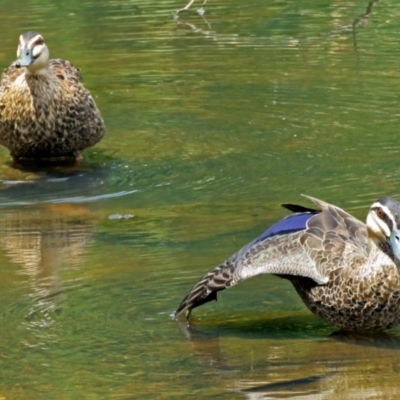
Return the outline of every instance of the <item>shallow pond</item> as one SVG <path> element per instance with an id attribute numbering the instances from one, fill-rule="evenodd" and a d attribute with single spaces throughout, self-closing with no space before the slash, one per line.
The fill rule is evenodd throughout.
<path id="1" fill-rule="evenodd" d="M 107 135 L 99 145 L 86 151 L 83 163 L 73 167 L 19 169 L 11 165 L 7 150 L 0 147 L 0 250 L 1 288 L 0 399 L 63 399 L 216 398 L 242 399 L 293 398 L 312 399 L 399 398 L 400 326 L 375 337 L 345 336 L 311 314 L 302 303 L 289 283 L 271 276 L 249 280 L 220 295 L 218 303 L 210 303 L 194 311 L 190 331 L 169 317 L 197 279 L 287 213 L 278 206 L 282 202 L 303 202 L 301 192 L 332 202 L 364 219 L 371 203 L 383 194 L 400 198 L 399 154 L 400 40 L 400 8 L 396 1 L 269 1 L 209 0 L 204 18 L 196 13 L 197 3 L 176 21 L 171 16 L 185 1 L 31 1 L 13 0 L 0 3 L 0 19 L 2 28 L 1 66 L 13 62 L 20 32 L 35 29 L 43 35 L 54 58 L 67 58 L 81 68 L 84 80 L 101 110 L 107 126 Z"/>

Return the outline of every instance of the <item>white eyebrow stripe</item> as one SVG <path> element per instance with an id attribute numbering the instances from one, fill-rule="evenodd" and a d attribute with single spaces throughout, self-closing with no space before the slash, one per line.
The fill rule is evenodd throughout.
<path id="1" fill-rule="evenodd" d="M 392 213 L 387 206 L 380 204 L 382 203 L 376 202 L 371 206 L 371 209 L 376 208 L 381 208 L 384 212 L 385 214 L 389 216 L 392 221 L 394 220 L 394 217 Z"/>
<path id="2" fill-rule="evenodd" d="M 381 220 L 378 216 L 377 218 L 377 222 L 380 226 L 384 225 L 384 228 L 382 227 L 384 231 L 385 231 L 387 236 L 390 236 L 390 232 L 393 228 L 393 225 L 396 225 L 396 220 L 393 214 L 388 207 L 378 202 L 375 202 L 371 207 L 371 209 L 375 208 L 379 208 L 383 210 L 383 211 L 391 222 L 392 226 L 389 226 L 387 222 L 385 220 Z"/>
<path id="3" fill-rule="evenodd" d="M 34 44 L 38 39 L 42 39 L 43 40 L 42 36 L 38 34 L 39 35 L 34 36 L 29 42 L 27 46 L 29 48 L 33 48 L 31 47 L 35 45 Z"/>
<path id="4" fill-rule="evenodd" d="M 20 35 L 19 40 L 20 46 L 21 48 L 25 48 L 26 47 L 26 43 L 24 39 L 23 35 Z"/>
<path id="5" fill-rule="evenodd" d="M 37 34 L 28 41 L 30 42 L 26 42 L 22 34 L 19 39 L 21 49 L 23 49 L 27 48 L 31 49 L 33 48 L 35 43 L 38 39 L 42 39 L 43 41 L 43 37 L 39 34 Z"/>

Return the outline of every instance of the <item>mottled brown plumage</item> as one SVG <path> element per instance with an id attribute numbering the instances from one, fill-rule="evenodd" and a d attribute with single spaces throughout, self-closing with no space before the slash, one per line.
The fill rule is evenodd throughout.
<path id="1" fill-rule="evenodd" d="M 19 59 L 4 70 L 0 84 L 0 144 L 8 148 L 14 159 L 22 158 L 33 159 L 53 158 L 78 155 L 80 151 L 97 143 L 104 135 L 105 127 L 99 111 L 90 93 L 83 85 L 79 71 L 68 61 L 60 59 L 49 60 L 49 51 L 43 40 L 42 36 L 35 32 L 27 32 L 20 36 L 20 41 L 17 53 Z"/>
<path id="2" fill-rule="evenodd" d="M 302 219 L 303 227 L 296 221 L 296 226 L 291 222 L 280 221 L 265 233 L 240 250 L 202 278 L 182 301 L 175 314 L 176 318 L 186 313 L 188 318 L 192 309 L 211 300 L 216 300 L 218 291 L 228 288 L 244 279 L 261 274 L 273 274 L 290 280 L 306 305 L 314 313 L 332 324 L 349 331 L 377 331 L 389 328 L 400 323 L 400 203 L 390 198 L 382 198 L 372 205 L 365 224 L 339 208 L 319 200 L 308 197 L 322 210 L 318 211 L 290 204 L 285 206 L 297 213 L 291 216 L 293 221 Z M 288 229 L 292 223 L 294 229 Z"/>

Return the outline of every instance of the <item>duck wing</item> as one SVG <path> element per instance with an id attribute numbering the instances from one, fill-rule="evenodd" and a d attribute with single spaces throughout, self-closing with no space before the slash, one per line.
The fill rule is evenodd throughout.
<path id="1" fill-rule="evenodd" d="M 217 292 L 228 288 L 245 279 L 262 274 L 291 275 L 311 278 L 318 284 L 328 283 L 330 271 L 346 264 L 365 262 L 368 256 L 367 246 L 368 240 L 366 225 L 339 208 L 305 195 L 322 210 L 320 211 L 292 204 L 282 206 L 296 212 L 275 224 L 254 240 L 245 246 L 207 274 L 203 276 L 182 301 L 175 313 L 175 318 L 186 313 L 188 318 L 192 309 L 212 300 L 217 300 Z"/>
<path id="2" fill-rule="evenodd" d="M 84 86 L 79 69 L 74 66 L 71 62 L 61 59 L 53 59 L 49 61 L 49 68 L 54 75 L 58 78 L 61 86 L 62 99 L 57 100 L 64 102 L 64 124 L 68 126 L 69 137 L 75 138 L 76 144 L 76 150 L 81 150 L 98 142 L 104 135 L 105 127 L 99 111 L 91 94 Z"/>
<path id="3" fill-rule="evenodd" d="M 307 228 L 300 237 L 299 241 L 314 264 L 317 271 L 324 276 L 328 276 L 330 272 L 339 268 L 348 268 L 350 269 L 363 264 L 368 260 L 369 252 L 369 246 L 368 233 L 366 225 L 340 208 L 309 196 L 305 196 L 316 204 L 322 211 L 307 221 Z"/>
<path id="4" fill-rule="evenodd" d="M 78 82 L 82 82 L 81 74 L 79 69 L 75 67 L 72 63 L 67 60 L 61 59 L 50 59 L 49 62 L 49 68 L 54 75 L 58 77 L 62 81 L 66 81 L 76 85 Z"/>

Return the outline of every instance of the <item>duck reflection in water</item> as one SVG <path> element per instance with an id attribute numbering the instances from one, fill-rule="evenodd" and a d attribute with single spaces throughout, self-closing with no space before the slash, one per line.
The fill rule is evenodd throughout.
<path id="1" fill-rule="evenodd" d="M 382 377 L 396 377 L 399 365 L 400 338 L 391 333 L 381 332 L 375 334 L 351 333 L 339 331 L 327 335 L 327 327 L 315 318 L 302 316 L 278 318 L 265 321 L 261 314 L 256 322 L 233 320 L 226 322 L 219 319 L 211 326 L 200 328 L 189 326 L 179 319 L 178 327 L 188 341 L 185 351 L 214 379 L 223 381 L 228 391 L 241 393 L 244 398 L 252 399 L 283 398 L 300 399 L 369 398 L 371 393 L 376 394 L 376 398 L 398 398 L 392 394 L 398 393 L 396 379 L 382 379 Z M 265 337 L 267 330 L 270 337 Z"/>
<path id="2" fill-rule="evenodd" d="M 20 273 L 27 276 L 32 302 L 26 318 L 28 329 L 34 332 L 38 329 L 49 328 L 54 322 L 54 313 L 62 310 L 60 302 L 65 299 L 65 292 L 81 285 L 74 280 L 70 285 L 59 276 L 64 269 L 79 268 L 83 263 L 87 246 L 91 241 L 93 228 L 89 209 L 78 205 L 60 204 L 49 204 L 44 206 L 34 207 L 21 207 L 9 210 L 5 209 L 0 224 L 0 244 L 13 262 L 22 266 Z"/>

